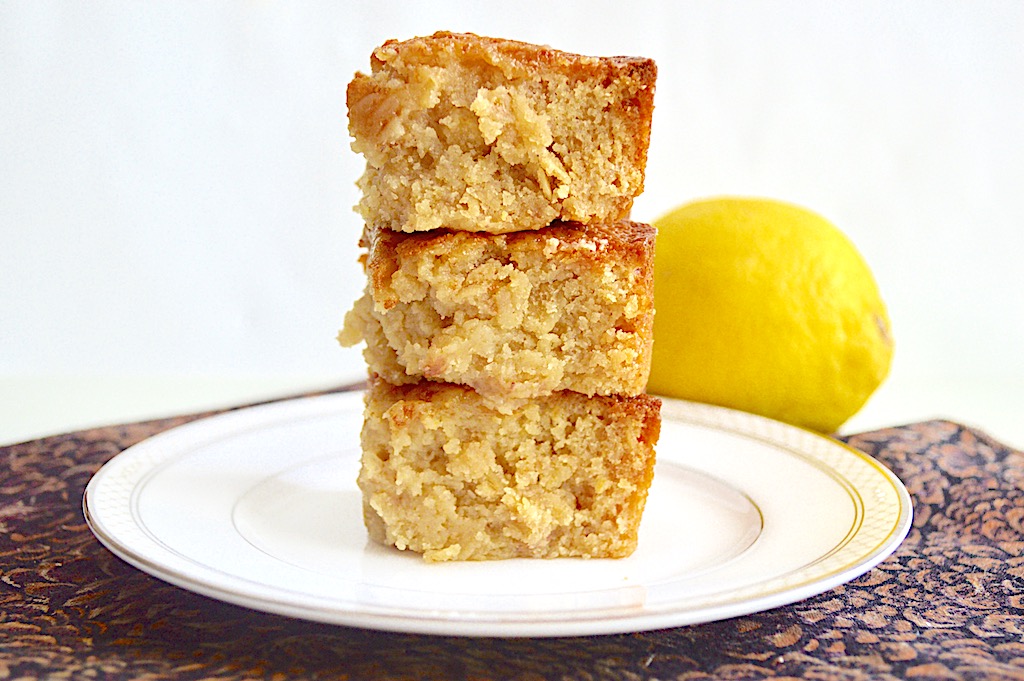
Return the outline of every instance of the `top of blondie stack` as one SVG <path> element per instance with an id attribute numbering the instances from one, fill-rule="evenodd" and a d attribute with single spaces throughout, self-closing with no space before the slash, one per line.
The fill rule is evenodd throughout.
<path id="1" fill-rule="evenodd" d="M 651 59 L 632 57 L 589 57 L 522 42 L 440 31 L 430 36 L 386 42 L 372 53 L 370 76 L 359 72 L 348 86 L 349 127 L 354 149 L 365 157 L 368 166 L 359 183 L 363 195 L 357 209 L 369 225 L 408 232 L 444 229 L 498 233 L 538 229 L 558 220 L 586 223 L 616 221 L 628 216 L 634 198 L 642 192 L 651 125 L 656 67 Z"/>
<path id="2" fill-rule="evenodd" d="M 623 69 L 651 70 L 650 77 L 654 77 L 654 63 L 650 58 L 625 56 L 597 57 L 575 54 L 540 45 L 508 39 L 480 36 L 475 34 L 439 31 L 429 36 L 416 37 L 405 41 L 387 40 L 371 54 L 371 67 L 374 74 L 390 66 L 401 69 L 402 65 L 449 65 L 456 62 L 467 64 L 482 62 L 500 69 L 505 79 L 512 80 L 534 77 L 539 70 L 570 74 L 577 78 L 614 77 Z"/>

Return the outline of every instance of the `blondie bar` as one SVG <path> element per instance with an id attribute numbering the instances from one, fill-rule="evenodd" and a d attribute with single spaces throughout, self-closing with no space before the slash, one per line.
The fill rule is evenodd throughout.
<path id="1" fill-rule="evenodd" d="M 371 372 L 396 385 L 426 379 L 470 385 L 484 396 L 531 397 L 567 389 L 588 395 L 637 395 L 644 391 L 649 372 L 653 335 L 653 262 L 655 230 L 646 224 L 624 222 L 613 225 L 560 223 L 536 231 L 495 234 L 444 231 L 420 234 L 404 234 L 368 227 L 362 240 L 366 247 L 367 291 L 348 316 L 339 338 L 344 345 L 366 341 L 365 357 Z"/>
<path id="2" fill-rule="evenodd" d="M 588 397 L 567 391 L 520 403 L 510 414 L 495 410 L 470 388 L 438 383 L 393 386 L 378 379 L 371 382 L 366 399 L 366 414 L 361 438 L 363 453 L 358 483 L 363 493 L 365 524 L 373 541 L 422 554 L 427 561 L 570 557 L 617 558 L 632 554 L 652 477 L 660 425 L 660 401 L 651 397 Z"/>
<path id="3" fill-rule="evenodd" d="M 400 42 L 388 41 L 372 52 L 370 75 L 358 73 L 348 86 L 349 131 L 354 139 L 353 149 L 364 156 L 368 165 L 359 183 L 363 195 L 357 208 L 367 224 L 408 232 L 442 228 L 496 233 L 540 228 L 556 220 L 610 222 L 627 217 L 635 197 L 643 191 L 657 68 L 651 59 L 626 57 L 594 58 L 515 41 L 444 32 Z"/>

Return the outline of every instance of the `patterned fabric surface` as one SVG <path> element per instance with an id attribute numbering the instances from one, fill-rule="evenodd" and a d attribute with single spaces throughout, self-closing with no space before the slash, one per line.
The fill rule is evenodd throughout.
<path id="1" fill-rule="evenodd" d="M 172 587 L 125 564 L 100 545 L 87 528 L 81 508 L 82 492 L 91 475 L 105 462 L 132 443 L 200 415 L 61 435 L 0 449 L 0 678 L 279 679 L 586 679 L 825 678 L 1024 679 L 1024 455 L 956 423 L 935 421 L 852 436 L 847 441 L 890 467 L 905 482 L 916 504 L 912 533 L 891 558 L 855 581 L 794 605 L 715 623 L 627 635 L 539 639 L 484 639 L 395 634 L 318 624 L 245 610 Z"/>

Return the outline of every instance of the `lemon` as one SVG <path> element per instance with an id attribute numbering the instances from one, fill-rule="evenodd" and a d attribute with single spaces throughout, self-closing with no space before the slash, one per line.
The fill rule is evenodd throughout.
<path id="1" fill-rule="evenodd" d="M 889 318 L 874 278 L 865 261 L 847 237 L 824 218 L 801 207 L 769 199 L 743 198 L 715 198 L 683 205 L 656 220 L 655 301 L 654 349 L 648 392 L 718 405 L 750 412 L 820 432 L 833 433 L 863 406 L 888 374 L 893 352 Z"/>

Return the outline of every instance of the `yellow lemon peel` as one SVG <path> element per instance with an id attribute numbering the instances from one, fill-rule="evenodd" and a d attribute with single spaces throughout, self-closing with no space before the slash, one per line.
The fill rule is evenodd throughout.
<path id="1" fill-rule="evenodd" d="M 703 200 L 679 207 L 654 222 L 658 230 L 655 263 L 655 341 L 648 392 L 739 409 L 824 433 L 833 433 L 862 407 L 888 374 L 894 349 L 889 318 L 874 278 L 865 261 L 847 237 L 826 219 L 803 208 L 776 200 L 732 197 Z"/>

